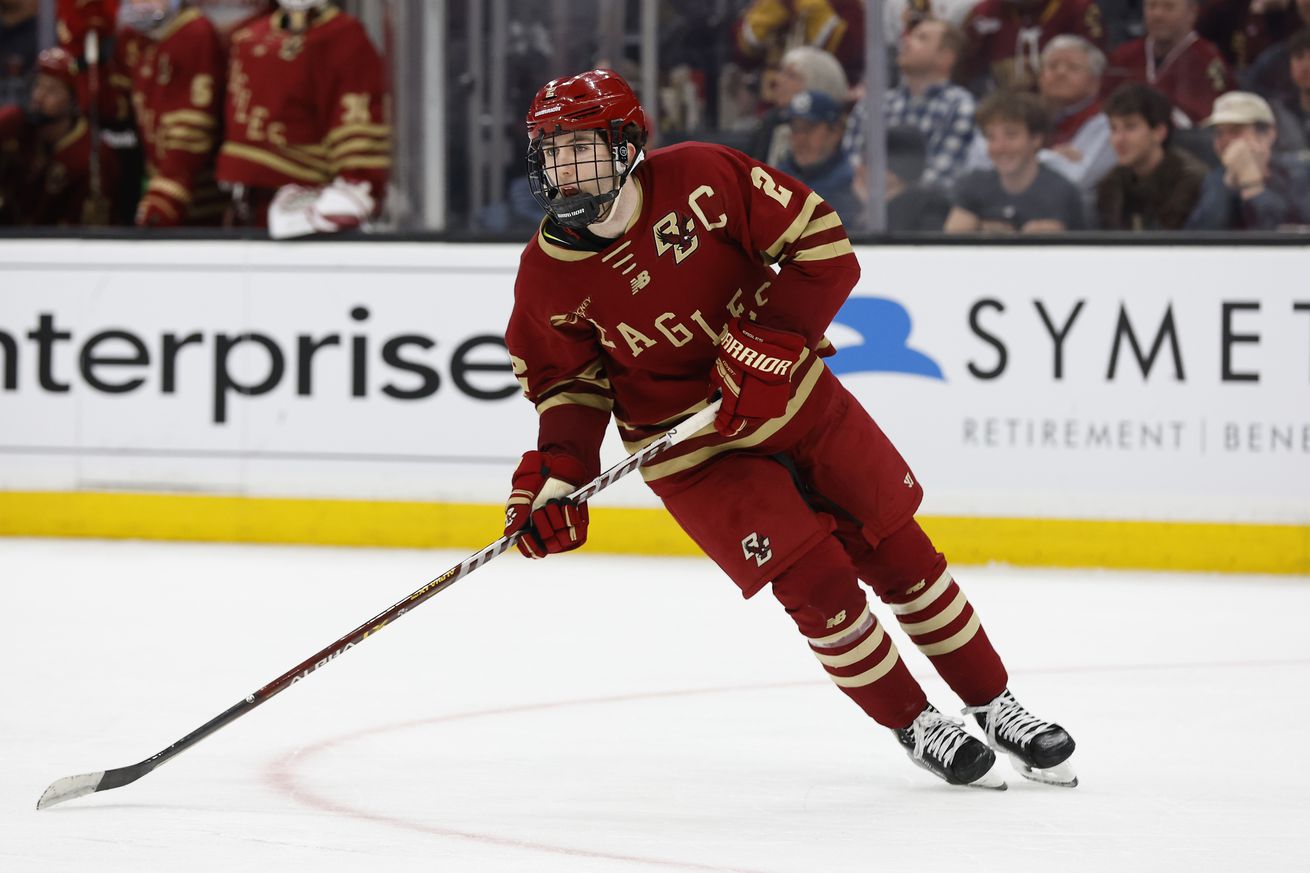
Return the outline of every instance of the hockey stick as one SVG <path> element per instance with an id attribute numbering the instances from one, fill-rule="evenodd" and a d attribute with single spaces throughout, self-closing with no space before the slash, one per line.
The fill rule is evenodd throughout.
<path id="1" fill-rule="evenodd" d="M 89 794 L 130 784 L 319 669 L 469 573 L 502 554 L 513 545 L 521 534 L 517 532 L 499 539 L 313 655 L 230 708 L 160 752 L 136 764 L 121 768 L 61 778 L 50 785 L 38 801 L 38 810 Z M 569 495 L 572 500 L 585 501 L 666 450 L 701 430 L 712 422 L 720 403 L 716 400 L 644 448 L 628 457 Z"/>

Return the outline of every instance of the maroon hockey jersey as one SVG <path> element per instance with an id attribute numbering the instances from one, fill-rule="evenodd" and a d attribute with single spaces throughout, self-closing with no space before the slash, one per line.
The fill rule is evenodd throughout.
<path id="1" fill-rule="evenodd" d="M 1158 90 L 1196 124 L 1210 116 L 1215 98 L 1235 87 L 1231 72 L 1216 46 L 1192 32 L 1162 57 L 1157 58 L 1154 43 L 1148 37 L 1120 45 L 1110 56 L 1102 88 L 1102 95 L 1108 95 L 1125 82 L 1147 83 Z"/>
<path id="2" fill-rule="evenodd" d="M 963 27 L 967 40 L 967 46 L 962 65 L 962 79 L 971 86 L 982 77 L 989 77 L 998 88 L 1035 90 L 1040 62 L 1040 51 L 1056 36 L 1066 34 L 1081 36 L 1098 45 L 1103 42 L 1104 34 L 1099 8 L 1093 0 L 1047 0 L 1043 3 L 1017 4 L 1009 0 L 981 0 L 970 12 Z"/>
<path id="3" fill-rule="evenodd" d="M 715 145 L 688 143 L 654 151 L 636 167 L 628 181 L 641 200 L 627 231 L 599 252 L 571 248 L 560 227 L 546 220 L 523 253 L 515 289 L 515 304 L 506 335 L 516 373 L 541 417 L 540 447 L 554 448 L 555 422 L 584 420 L 591 432 L 572 449 L 580 454 L 595 453 L 611 412 L 630 452 L 649 442 L 685 416 L 705 406 L 718 339 L 731 318 L 741 315 L 804 335 L 809 345 L 792 378 L 792 401 L 785 416 L 728 439 L 713 432 L 681 444 L 644 473 L 649 480 L 683 470 L 724 451 L 756 445 L 798 415 L 806 415 L 806 400 L 825 368 L 819 358 L 830 350 L 823 333 L 854 285 L 860 269 L 837 213 L 801 182 L 733 150 Z"/>

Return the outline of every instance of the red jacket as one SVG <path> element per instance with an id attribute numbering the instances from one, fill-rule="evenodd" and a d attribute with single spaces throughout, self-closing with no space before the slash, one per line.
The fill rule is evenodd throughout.
<path id="1" fill-rule="evenodd" d="M 1153 43 L 1146 37 L 1122 45 L 1111 54 L 1103 81 L 1103 95 L 1107 95 L 1125 82 L 1147 83 L 1163 94 L 1196 124 L 1210 116 L 1215 98 L 1235 87 L 1232 73 L 1216 47 L 1193 32 L 1186 37 L 1163 58 L 1153 59 Z"/>
<path id="2" fill-rule="evenodd" d="M 1054 37 L 1063 34 L 1079 35 L 1098 45 L 1103 43 L 1104 33 L 1099 6 L 1092 0 L 1052 0 L 1029 7 L 1021 7 L 1008 0 L 982 0 L 971 10 L 963 26 L 968 42 L 960 69 L 964 83 L 970 85 L 982 77 L 990 77 L 999 88 L 1035 89 L 1040 62 L 1040 50 Z"/>

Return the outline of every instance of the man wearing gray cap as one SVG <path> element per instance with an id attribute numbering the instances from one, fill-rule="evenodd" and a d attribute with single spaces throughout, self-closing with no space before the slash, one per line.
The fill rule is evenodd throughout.
<path id="1" fill-rule="evenodd" d="M 1256 94 L 1237 91 L 1221 95 L 1215 100 L 1212 113 L 1203 125 L 1213 130 L 1213 145 L 1222 165 L 1211 171 L 1204 181 L 1200 198 L 1186 225 L 1188 230 L 1273 230 L 1288 225 L 1310 225 L 1310 172 L 1304 164 L 1273 152 L 1276 132 L 1274 115 L 1268 103 Z"/>

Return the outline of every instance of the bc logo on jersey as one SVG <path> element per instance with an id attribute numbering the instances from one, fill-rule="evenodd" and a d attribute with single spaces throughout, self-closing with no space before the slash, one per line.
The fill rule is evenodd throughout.
<path id="1" fill-rule="evenodd" d="M 766 536 L 762 537 L 756 532 L 752 532 L 741 541 L 743 555 L 747 560 L 754 559 L 757 566 L 761 566 L 772 558 L 772 553 L 770 539 Z"/>
<path id="2" fill-rule="evenodd" d="M 828 361 L 829 369 L 836 375 L 864 372 L 893 372 L 924 376 L 945 381 L 945 377 L 936 361 L 926 354 L 910 347 L 908 342 L 912 327 L 912 320 L 903 305 L 889 299 L 872 297 L 850 297 L 833 320 L 856 331 L 863 338 L 860 344 L 842 347 Z"/>
<path id="3" fill-rule="evenodd" d="M 679 264 L 697 250 L 699 243 L 694 220 L 690 217 L 677 212 L 670 212 L 656 222 L 653 228 L 657 257 L 662 256 L 671 249 L 674 253 L 675 263 Z"/>

